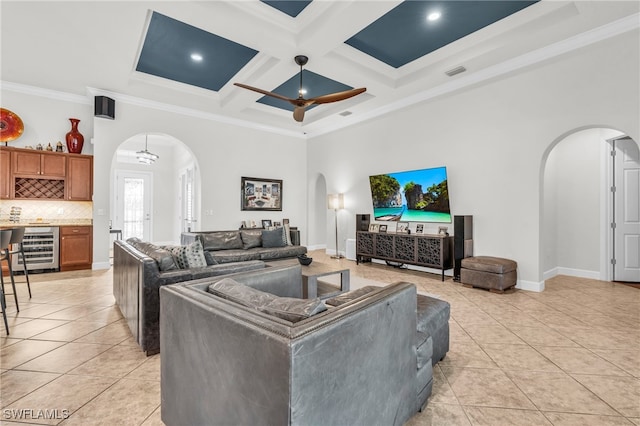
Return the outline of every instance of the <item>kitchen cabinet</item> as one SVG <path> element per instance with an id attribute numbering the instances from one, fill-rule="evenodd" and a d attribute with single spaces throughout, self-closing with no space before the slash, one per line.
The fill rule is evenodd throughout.
<path id="1" fill-rule="evenodd" d="M 65 200 L 76 201 L 91 201 L 93 187 L 92 182 L 93 170 L 93 157 L 85 156 L 77 156 L 73 155 L 68 157 L 66 179 L 65 185 L 66 193 Z"/>
<path id="2" fill-rule="evenodd" d="M 59 263 L 60 271 L 66 271 L 86 269 L 91 269 L 92 265 L 92 230 L 93 226 L 60 226 L 60 240 Z"/>
<path id="3" fill-rule="evenodd" d="M 13 175 L 30 176 L 40 178 L 65 178 L 66 174 L 66 162 L 67 156 L 63 154 L 54 153 L 23 150 L 14 150 L 12 154 L 12 171 Z"/>
<path id="4" fill-rule="evenodd" d="M 11 184 L 10 161 L 10 151 L 1 150 L 0 153 L 0 199 L 7 199 L 11 198 Z"/>

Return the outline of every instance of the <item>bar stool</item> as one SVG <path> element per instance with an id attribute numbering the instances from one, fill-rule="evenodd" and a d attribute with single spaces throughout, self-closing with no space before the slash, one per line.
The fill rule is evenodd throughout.
<path id="1" fill-rule="evenodd" d="M 18 228 L 11 228 L 12 232 L 10 244 L 11 244 L 11 249 L 9 252 L 10 256 L 10 260 L 13 264 L 13 256 L 16 255 L 21 256 L 22 260 L 23 268 L 25 276 L 29 294 L 29 298 L 33 297 L 32 296 L 28 272 L 27 267 L 27 260 L 23 248 L 23 240 L 25 232 L 25 228 L 23 226 Z"/>
<path id="2" fill-rule="evenodd" d="M 10 254 L 10 246 L 11 236 L 13 232 L 11 229 L 7 229 L 3 230 L 0 230 L 1 237 L 0 240 L 0 267 L 3 260 L 7 260 L 8 269 L 13 291 L 16 307 L 17 312 L 19 312 L 19 308 L 17 294 L 13 272 L 11 263 Z M 5 290 L 4 279 L 4 275 L 0 272 L 0 285 L 2 288 L 3 295 L 7 294 Z"/>
<path id="3" fill-rule="evenodd" d="M 9 327 L 7 319 L 6 310 L 6 302 L 4 290 L 4 283 L 2 277 L 2 284 L 0 287 L 0 306 L 2 309 L 2 313 L 6 331 L 7 335 L 9 335 Z M 10 234 L 2 230 L 0 233 L 0 247 L 4 247 L 9 245 L 10 238 Z M 1 270 L 0 272 L 0 278 L 2 275 Z M 0 264 L 1 267 L 1 261 Z"/>

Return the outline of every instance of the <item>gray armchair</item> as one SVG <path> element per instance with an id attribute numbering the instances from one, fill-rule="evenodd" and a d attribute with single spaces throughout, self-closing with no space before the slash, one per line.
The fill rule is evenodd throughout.
<path id="1" fill-rule="evenodd" d="M 342 424 L 359 425 L 372 424 L 401 425 L 419 410 L 418 393 L 427 383 L 418 384 L 416 345 L 416 287 L 411 283 L 398 283 L 375 290 L 342 305 L 294 323 L 241 305 L 207 292 L 207 288 L 221 277 L 161 287 L 161 372 L 162 420 L 168 425 L 211 425 L 218 424 L 259 425 Z M 227 276 L 242 283 L 280 296 L 301 294 L 300 266 L 277 267 Z"/>

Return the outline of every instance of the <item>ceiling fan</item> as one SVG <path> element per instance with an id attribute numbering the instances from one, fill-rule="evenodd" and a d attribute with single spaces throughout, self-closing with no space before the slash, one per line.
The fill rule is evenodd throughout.
<path id="1" fill-rule="evenodd" d="M 302 92 L 302 68 L 308 61 L 308 57 L 303 55 L 298 55 L 293 59 L 300 67 L 300 84 L 299 93 L 297 98 L 288 98 L 277 93 L 271 92 L 250 86 L 239 83 L 234 83 L 236 86 L 250 90 L 272 97 L 286 101 L 294 105 L 293 117 L 297 122 L 302 122 L 304 117 L 305 109 L 314 104 L 324 104 L 344 100 L 365 92 L 367 88 L 361 88 L 328 94 L 308 99 L 304 99 Z"/>

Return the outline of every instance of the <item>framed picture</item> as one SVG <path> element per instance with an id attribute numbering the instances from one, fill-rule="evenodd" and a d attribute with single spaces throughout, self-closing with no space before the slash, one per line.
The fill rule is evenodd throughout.
<path id="1" fill-rule="evenodd" d="M 281 227 L 281 225 L 282 227 L 281 222 L 273 222 L 273 226 L 277 228 L 277 227 Z"/>
<path id="2" fill-rule="evenodd" d="M 267 229 L 272 226 L 272 221 L 270 220 L 262 220 L 262 227 L 266 229 Z"/>
<path id="3" fill-rule="evenodd" d="M 423 234 L 424 230 L 424 225 L 422 224 L 417 224 L 416 227 L 416 234 Z"/>
<path id="4" fill-rule="evenodd" d="M 284 218 L 282 221 L 283 224 L 289 224 L 290 222 L 288 218 Z"/>
<path id="5" fill-rule="evenodd" d="M 387 225 L 385 224 L 381 224 L 379 227 L 379 232 L 382 233 L 386 233 L 387 231 Z"/>
<path id="6" fill-rule="evenodd" d="M 379 224 L 378 224 L 373 223 L 369 225 L 369 232 L 379 232 Z"/>
<path id="7" fill-rule="evenodd" d="M 409 227 L 409 223 L 407 222 L 397 222 L 396 232 L 399 233 L 408 233 Z"/>
<path id="8" fill-rule="evenodd" d="M 245 177 L 241 177 L 241 210 L 282 211 L 282 180 Z"/>
<path id="9" fill-rule="evenodd" d="M 448 227 L 446 226 L 439 226 L 438 229 L 438 234 L 441 235 L 448 236 Z"/>

